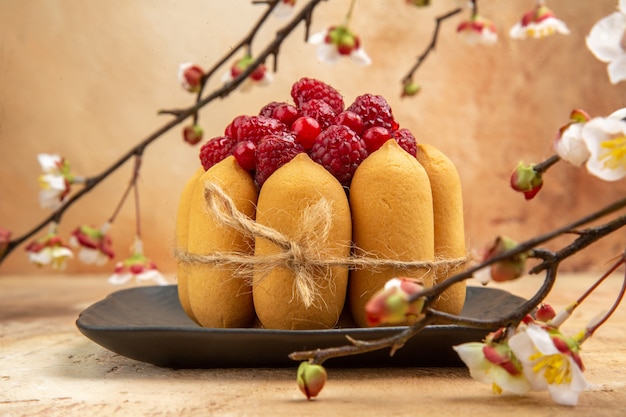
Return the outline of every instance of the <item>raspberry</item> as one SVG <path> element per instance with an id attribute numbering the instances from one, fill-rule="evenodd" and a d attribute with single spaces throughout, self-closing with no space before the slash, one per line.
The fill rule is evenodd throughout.
<path id="1" fill-rule="evenodd" d="M 363 133 L 362 138 L 366 145 L 368 153 L 372 153 L 382 146 L 387 140 L 391 139 L 392 136 L 388 130 L 382 127 L 372 127 L 368 129 Z"/>
<path id="2" fill-rule="evenodd" d="M 303 104 L 300 108 L 302 116 L 307 116 L 317 120 L 319 124 L 321 129 L 324 130 L 330 126 L 334 122 L 336 115 L 331 106 L 322 100 L 318 99 L 311 99 Z"/>
<path id="3" fill-rule="evenodd" d="M 342 112 L 344 108 L 343 98 L 339 92 L 329 85 L 318 80 L 304 77 L 292 85 L 291 95 L 297 107 L 301 107 L 306 102 L 312 99 L 319 99 L 324 101 L 331 106 L 336 115 Z"/>
<path id="4" fill-rule="evenodd" d="M 257 145 L 257 151 L 256 182 L 260 188 L 270 175 L 283 165 L 292 160 L 297 154 L 305 152 L 304 148 L 290 136 L 272 135 L 266 135 Z"/>
<path id="5" fill-rule="evenodd" d="M 199 155 L 201 163 L 205 170 L 207 170 L 212 166 L 224 159 L 230 154 L 232 149 L 236 142 L 236 140 L 227 136 L 219 136 L 211 139 L 201 147 Z"/>
<path id="6" fill-rule="evenodd" d="M 244 121 L 239 127 L 237 135 L 237 139 L 241 141 L 248 140 L 256 144 L 266 135 L 275 134 L 283 134 L 288 132 L 288 128 L 281 122 L 275 119 L 263 116 L 251 116 Z"/>
<path id="7" fill-rule="evenodd" d="M 316 139 L 311 149 L 310 154 L 311 159 L 325 167 L 341 184 L 347 186 L 350 182 L 355 171 L 361 162 L 367 157 L 367 153 L 364 142 L 356 133 L 346 126 L 340 125 L 333 125 L 321 133 Z"/>
<path id="8" fill-rule="evenodd" d="M 416 158 L 417 152 L 417 143 L 415 138 L 413 134 L 409 130 L 405 128 L 401 128 L 393 132 L 392 136 L 401 147 L 410 154 Z"/>
<path id="9" fill-rule="evenodd" d="M 398 126 L 395 120 L 390 106 L 382 95 L 364 94 L 356 98 L 353 104 L 352 104 L 346 109 L 355 113 L 362 118 L 365 130 L 378 126 L 383 127 L 391 131 L 397 130 Z"/>

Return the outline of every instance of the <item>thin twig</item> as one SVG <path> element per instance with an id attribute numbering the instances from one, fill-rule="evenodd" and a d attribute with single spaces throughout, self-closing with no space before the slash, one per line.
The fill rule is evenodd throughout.
<path id="1" fill-rule="evenodd" d="M 438 38 L 440 27 L 443 21 L 460 13 L 464 9 L 460 8 L 456 8 L 443 15 L 436 17 L 435 26 L 431 40 L 429 44 L 422 54 L 418 57 L 416 62 L 402 80 L 402 83 L 405 84 L 410 83 L 413 78 L 414 74 L 426 58 L 431 52 L 435 50 Z"/>
<path id="2" fill-rule="evenodd" d="M 34 227 L 22 235 L 13 239 L 9 242 L 5 251 L 0 257 L 0 265 L 14 249 L 33 236 L 53 220 L 59 219 L 66 210 L 123 165 L 136 154 L 141 154 L 150 144 L 194 114 L 201 108 L 219 98 L 225 98 L 236 89 L 253 71 L 259 65 L 270 55 L 277 55 L 279 47 L 301 22 L 304 22 L 308 32 L 313 11 L 318 4 L 325 0 L 310 0 L 290 22 L 277 32 L 275 37 L 249 66 L 237 77 L 186 109 L 176 110 L 176 117 L 163 125 L 141 141 L 134 147 L 124 154 L 111 165 L 98 175 L 88 178 L 85 182 L 84 187 L 71 196 L 65 203 Z"/>

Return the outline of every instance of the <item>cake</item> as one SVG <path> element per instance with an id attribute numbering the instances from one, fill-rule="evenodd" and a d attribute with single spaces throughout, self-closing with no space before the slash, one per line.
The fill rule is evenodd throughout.
<path id="1" fill-rule="evenodd" d="M 178 290 L 181 305 L 189 317 L 204 327 L 251 327 L 298 330 L 332 328 L 341 325 L 366 327 L 365 304 L 389 279 L 399 276 L 414 278 L 429 287 L 460 271 L 466 256 L 461 188 L 457 171 L 451 160 L 431 144 L 418 143 L 412 133 L 398 124 L 387 101 L 380 95 L 362 94 L 346 107 L 342 95 L 330 85 L 311 78 L 302 78 L 293 85 L 291 93 L 292 102 L 269 102 L 256 115 L 235 117 L 225 128 L 224 135 L 210 139 L 200 149 L 201 165 L 186 184 L 180 199 L 176 224 L 176 242 Z M 465 299 L 465 285 L 461 283 L 448 288 L 434 303 L 434 308 L 454 314 L 461 312 Z"/>

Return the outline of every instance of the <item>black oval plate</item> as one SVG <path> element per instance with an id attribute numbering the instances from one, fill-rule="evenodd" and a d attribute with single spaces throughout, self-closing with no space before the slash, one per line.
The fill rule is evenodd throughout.
<path id="1" fill-rule="evenodd" d="M 202 328 L 189 319 L 179 303 L 176 285 L 139 287 L 117 291 L 89 307 L 80 314 L 76 322 L 78 329 L 87 337 L 102 346 L 123 356 L 162 367 L 179 368 L 272 367 L 296 366 L 295 362 L 288 358 L 288 354 L 295 351 L 346 345 L 346 334 L 357 339 L 366 340 L 390 336 L 405 327 L 366 328 L 351 328 L 297 331 L 287 330 L 271 330 L 256 328 Z M 411 339 L 391 357 L 388 349 L 352 356 L 331 359 L 324 365 L 331 367 L 409 366 L 459 366 L 463 364 L 451 347 L 461 343 L 482 340 L 488 331 L 457 325 L 431 325 Z M 466 302 L 462 314 L 469 317 L 482 318 L 494 318 L 510 312 L 526 300 L 499 289 L 468 286 Z"/>

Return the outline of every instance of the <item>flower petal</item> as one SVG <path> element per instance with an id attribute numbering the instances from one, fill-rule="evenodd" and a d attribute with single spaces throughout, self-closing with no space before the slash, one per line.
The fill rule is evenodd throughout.
<path id="1" fill-rule="evenodd" d="M 620 44 L 623 35 L 626 28 L 626 16 L 622 13 L 616 12 L 599 20 L 592 28 L 589 34 L 586 38 L 586 43 L 588 48 L 600 61 L 609 62 L 624 54 L 624 51 Z"/>
<path id="2" fill-rule="evenodd" d="M 350 58 L 356 63 L 363 66 L 367 66 L 371 64 L 372 62 L 371 58 L 368 55 L 363 48 L 359 48 L 355 50 L 350 54 Z"/>
<path id="3" fill-rule="evenodd" d="M 607 71 L 609 76 L 609 79 L 612 84 L 616 84 L 622 81 L 626 81 L 626 53 L 623 53 L 622 55 L 609 63 L 607 67 Z"/>

